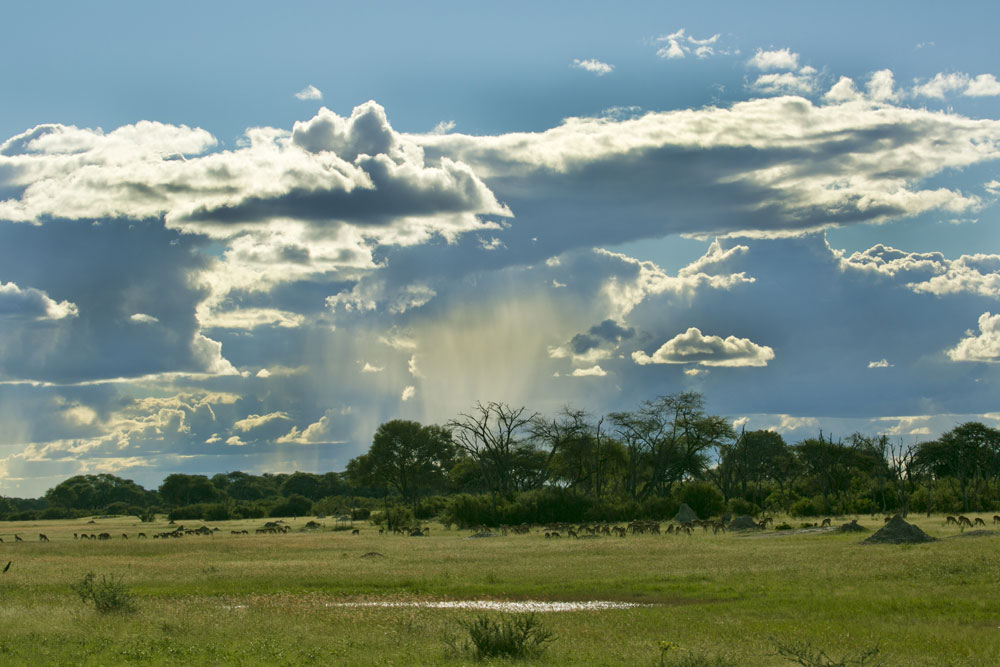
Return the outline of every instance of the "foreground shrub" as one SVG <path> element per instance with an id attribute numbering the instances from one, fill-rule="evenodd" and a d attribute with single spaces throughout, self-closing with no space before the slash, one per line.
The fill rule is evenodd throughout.
<path id="1" fill-rule="evenodd" d="M 71 586 L 83 603 L 92 603 L 98 612 L 104 614 L 133 614 L 136 610 L 133 594 L 124 586 L 120 578 L 110 575 L 101 575 L 99 579 L 93 572 L 88 572 L 82 580 Z"/>
<path id="2" fill-rule="evenodd" d="M 468 653 L 478 660 L 497 657 L 502 658 L 520 658 L 535 657 L 541 654 L 549 643 L 554 640 L 554 635 L 539 622 L 535 613 L 523 615 L 505 615 L 495 619 L 485 614 L 477 615 L 472 621 L 460 621 L 461 626 L 470 636 L 461 645 L 452 647 Z"/>

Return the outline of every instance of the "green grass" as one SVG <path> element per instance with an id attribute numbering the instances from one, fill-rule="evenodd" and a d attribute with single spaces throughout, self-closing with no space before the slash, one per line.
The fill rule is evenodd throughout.
<path id="1" fill-rule="evenodd" d="M 548 541 L 539 533 L 488 539 L 465 539 L 469 533 L 433 527 L 429 538 L 382 536 L 365 524 L 359 537 L 327 529 L 314 533 L 297 532 L 308 519 L 290 521 L 296 530 L 286 535 L 252 535 L 261 521 L 208 523 L 221 529 L 216 535 L 166 540 L 135 540 L 135 533 L 167 531 L 166 523 L 141 525 L 133 518 L 0 524 L 0 567 L 10 559 L 12 567 L 0 580 L 0 664 L 288 664 L 467 664 L 472 658 L 449 651 L 445 641 L 482 612 L 453 609 L 345 607 L 333 604 L 361 600 L 401 601 L 487 599 L 568 601 L 615 600 L 652 605 L 627 609 L 539 614 L 538 619 L 556 638 L 534 663 L 660 665 L 662 641 L 678 645 L 664 656 L 664 664 L 793 664 L 777 655 L 777 645 L 808 644 L 839 660 L 878 646 L 881 665 L 986 665 L 1000 662 L 1000 537 L 954 538 L 916 546 L 861 545 L 864 534 L 803 534 L 768 537 L 702 534 Z M 71 589 L 89 572 L 115 577 L 133 596 L 138 611 L 132 615 L 100 615 Z M 939 517 L 910 519 L 940 538 L 959 534 Z M 74 541 L 74 531 L 114 534 L 111 541 Z M 235 528 L 249 528 L 250 536 L 229 535 Z M 875 530 L 882 524 L 862 517 L 861 523 Z M 38 543 L 38 532 L 47 533 L 50 543 Z M 373 550 L 386 558 L 360 558 Z M 26 540 L 14 545 L 15 531 Z"/>

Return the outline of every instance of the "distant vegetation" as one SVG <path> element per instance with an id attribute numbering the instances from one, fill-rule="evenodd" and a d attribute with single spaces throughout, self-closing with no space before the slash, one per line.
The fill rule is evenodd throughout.
<path id="1" fill-rule="evenodd" d="M 170 474 L 155 491 L 110 474 L 71 476 L 38 499 L 0 498 L 0 518 L 7 520 L 56 519 L 98 514 L 133 515 L 149 521 L 159 512 L 175 518 L 213 520 L 326 514 L 396 524 L 436 517 L 449 524 L 465 526 L 596 520 L 666 519 L 685 502 L 702 517 L 784 511 L 793 516 L 888 513 L 989 511 L 1000 508 L 1000 431 L 977 422 L 961 423 L 938 439 L 908 446 L 887 436 L 856 434 L 837 440 L 822 434 L 791 445 L 773 431 L 735 431 L 726 418 L 707 414 L 700 393 L 680 393 L 645 402 L 635 410 L 597 417 L 569 408 L 552 418 L 498 402 L 481 403 L 442 426 L 395 419 L 379 426 L 368 452 L 350 461 L 344 472 L 252 475 L 241 471 L 213 475 Z"/>

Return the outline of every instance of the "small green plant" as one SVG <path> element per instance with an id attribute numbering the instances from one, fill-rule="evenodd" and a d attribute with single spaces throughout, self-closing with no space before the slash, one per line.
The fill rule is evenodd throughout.
<path id="1" fill-rule="evenodd" d="M 859 667 L 873 667 L 878 664 L 877 657 L 880 650 L 877 644 L 862 651 L 856 655 L 839 659 L 831 658 L 822 650 L 815 647 L 810 642 L 794 642 L 787 644 L 775 641 L 776 655 L 805 667 L 849 667 L 857 665 Z"/>
<path id="2" fill-rule="evenodd" d="M 658 645 L 660 652 L 660 667 L 730 667 L 736 664 L 728 658 L 722 655 L 708 656 L 681 649 L 680 645 L 674 642 L 660 641 Z"/>
<path id="3" fill-rule="evenodd" d="M 137 610 L 132 593 L 125 587 L 120 578 L 112 575 L 101 575 L 99 579 L 93 572 L 88 572 L 82 580 L 71 586 L 83 603 L 92 603 L 98 612 L 104 614 L 132 614 Z"/>
<path id="4" fill-rule="evenodd" d="M 660 667 L 665 667 L 665 660 L 669 652 L 680 648 L 679 644 L 667 641 L 660 641 L 658 645 L 660 650 Z"/>
<path id="5" fill-rule="evenodd" d="M 457 640 L 452 639 L 448 642 L 453 650 L 469 653 L 478 660 L 496 657 L 505 658 L 521 658 L 539 656 L 556 637 L 540 623 L 534 613 L 528 614 L 504 615 L 496 619 L 486 614 L 477 615 L 472 621 L 460 621 L 460 625 L 468 633 L 469 638 L 459 645 Z"/>

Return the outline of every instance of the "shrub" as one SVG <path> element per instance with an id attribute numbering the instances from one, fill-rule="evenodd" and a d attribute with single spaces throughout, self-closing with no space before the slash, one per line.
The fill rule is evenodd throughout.
<path id="1" fill-rule="evenodd" d="M 683 486 L 678 494 L 678 500 L 689 505 L 699 518 L 706 519 L 710 517 L 720 515 L 725 507 L 725 501 L 723 495 L 713 484 L 706 482 L 689 482 Z"/>
<path id="2" fill-rule="evenodd" d="M 169 521 L 184 520 L 194 520 L 203 519 L 204 507 L 201 503 L 172 508 L 168 514 Z"/>
<path id="3" fill-rule="evenodd" d="M 460 649 L 472 654 L 475 659 L 480 660 L 496 657 L 505 658 L 521 658 L 539 656 L 545 649 L 547 644 L 554 640 L 554 635 L 539 623 L 537 616 L 533 614 L 502 616 L 496 620 L 485 614 L 477 615 L 473 620 L 460 622 L 461 627 L 468 632 L 469 639 L 464 642 Z"/>
<path id="4" fill-rule="evenodd" d="M 730 513 L 735 516 L 743 516 L 741 515 L 755 516 L 760 513 L 760 508 L 753 503 L 743 498 L 736 497 L 730 499 L 727 505 L 727 508 Z"/>
<path id="5" fill-rule="evenodd" d="M 76 592 L 84 603 L 92 603 L 98 612 L 104 614 L 130 614 L 136 611 L 133 595 L 123 584 L 120 578 L 110 575 L 101 575 L 99 580 L 93 572 L 88 572 L 82 580 L 72 585 L 72 589 Z"/>
<path id="6" fill-rule="evenodd" d="M 410 508 L 398 505 L 390 506 L 382 512 L 375 513 L 372 518 L 375 524 L 390 530 L 403 529 L 408 528 L 416 524 L 413 512 Z"/>
<path id="7" fill-rule="evenodd" d="M 675 499 L 668 497 L 660 497 L 654 496 L 644 500 L 639 507 L 637 513 L 634 518 L 653 520 L 668 520 L 675 516 L 679 508 L 679 504 Z M 700 517 L 701 515 L 700 510 L 692 506 Z"/>
<path id="8" fill-rule="evenodd" d="M 822 510 L 817 508 L 813 500 L 809 498 L 801 498 L 792 504 L 789 512 L 792 517 L 816 516 L 822 513 Z"/>
<path id="9" fill-rule="evenodd" d="M 443 514 L 443 522 L 456 525 L 462 528 L 467 528 L 480 525 L 497 525 L 502 522 L 496 520 L 496 516 L 490 498 L 484 495 L 460 494 L 452 497 Z"/>
<path id="10" fill-rule="evenodd" d="M 305 516 L 311 514 L 313 506 L 313 502 L 304 496 L 297 494 L 292 494 L 282 503 L 272 508 L 269 514 L 272 517 L 290 517 Z"/>

